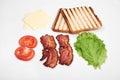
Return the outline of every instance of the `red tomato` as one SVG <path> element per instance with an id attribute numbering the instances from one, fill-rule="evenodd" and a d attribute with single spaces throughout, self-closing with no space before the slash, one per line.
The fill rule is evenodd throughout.
<path id="1" fill-rule="evenodd" d="M 15 55 L 18 59 L 26 61 L 30 60 L 34 57 L 35 53 L 33 49 L 24 47 L 18 47 L 15 51 Z"/>
<path id="2" fill-rule="evenodd" d="M 21 37 L 19 41 L 19 44 L 24 47 L 31 48 L 35 48 L 37 45 L 37 39 L 35 37 L 28 35 Z"/>

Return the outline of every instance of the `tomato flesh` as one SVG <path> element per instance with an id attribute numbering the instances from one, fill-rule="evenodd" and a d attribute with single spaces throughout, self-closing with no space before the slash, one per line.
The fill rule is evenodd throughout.
<path id="1" fill-rule="evenodd" d="M 35 37 L 28 35 L 24 36 L 19 39 L 19 41 L 20 46 L 31 48 L 35 48 L 37 45 L 37 39 Z"/>
<path id="2" fill-rule="evenodd" d="M 15 55 L 18 59 L 26 61 L 30 60 L 34 57 L 35 53 L 33 49 L 24 47 L 18 47 L 15 51 Z"/>

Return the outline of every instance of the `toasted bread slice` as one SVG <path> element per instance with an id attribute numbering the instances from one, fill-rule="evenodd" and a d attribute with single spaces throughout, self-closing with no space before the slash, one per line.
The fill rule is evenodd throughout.
<path id="1" fill-rule="evenodd" d="M 53 31 L 60 32 L 69 32 L 69 29 L 61 13 L 61 8 L 58 12 L 58 13 L 53 24 L 52 29 Z"/>
<path id="2" fill-rule="evenodd" d="M 102 25 L 101 21 L 99 19 L 95 14 L 92 8 L 90 7 L 82 6 L 84 7 L 69 8 L 62 8 L 60 9 L 53 25 L 52 29 L 55 31 L 62 32 L 77 33 L 82 32 L 80 31 L 90 30 L 94 30 L 100 28 Z"/>
<path id="3" fill-rule="evenodd" d="M 62 8 L 61 13 L 62 11 L 63 17 L 64 17 L 67 24 L 70 30 L 69 32 L 72 33 L 77 33 L 81 31 L 88 30 L 92 30 L 100 28 L 102 25 L 102 23 L 101 22 L 95 14 L 92 8 L 90 7 L 77 7 L 75 8 L 70 8 L 68 9 Z"/>

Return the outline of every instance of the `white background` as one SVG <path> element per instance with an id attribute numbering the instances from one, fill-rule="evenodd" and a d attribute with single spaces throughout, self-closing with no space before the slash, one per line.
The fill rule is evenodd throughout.
<path id="1" fill-rule="evenodd" d="M 119 44 L 120 46 L 120 40 L 119 36 L 120 32 L 120 1 L 118 0 L 0 0 L 0 80 L 120 80 L 120 49 Z M 108 56 L 105 63 L 101 66 L 101 69 L 97 69 L 95 70 L 92 66 L 88 66 L 86 61 L 82 58 L 78 56 L 78 55 L 74 49 L 73 44 L 76 40 L 76 38 L 78 34 L 74 35 L 72 34 L 68 34 L 70 38 L 70 42 L 72 47 L 74 51 L 74 59 L 71 65 L 69 66 L 63 66 L 58 64 L 54 69 L 49 68 L 44 66 L 43 63 L 45 61 L 39 61 L 42 55 L 42 46 L 39 39 L 41 36 L 47 34 L 55 36 L 61 33 L 52 32 L 51 28 L 52 24 L 59 8 L 64 7 L 77 7 L 79 6 L 91 6 L 102 22 L 103 25 L 101 29 L 93 31 L 91 31 L 97 35 L 97 36 L 103 40 L 106 45 L 107 50 L 107 54 Z M 15 49 L 19 46 L 18 41 L 20 37 L 24 36 L 25 35 L 32 35 L 36 37 L 38 41 L 38 46 L 34 49 L 36 53 L 34 58 L 30 61 L 27 62 L 18 60 L 14 55 L 14 53 Z M 23 27 L 23 21 L 24 15 L 28 13 L 33 12 L 41 9 L 47 12 L 52 18 L 51 22 L 44 28 L 43 29 L 33 30 L 24 30 Z M 57 47 L 58 49 L 58 44 Z"/>

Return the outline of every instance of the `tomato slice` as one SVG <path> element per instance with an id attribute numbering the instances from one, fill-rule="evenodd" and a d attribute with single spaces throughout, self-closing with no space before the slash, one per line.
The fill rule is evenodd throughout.
<path id="1" fill-rule="evenodd" d="M 15 51 L 15 56 L 19 59 L 25 61 L 31 60 L 34 56 L 35 54 L 34 50 L 30 48 L 24 47 L 18 47 Z"/>
<path id="2" fill-rule="evenodd" d="M 21 46 L 29 48 L 35 48 L 37 45 L 37 39 L 35 37 L 28 35 L 21 37 L 19 40 L 20 47 Z"/>

